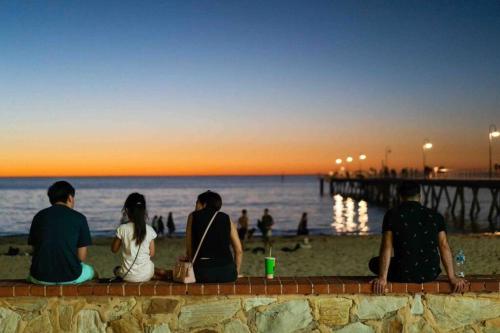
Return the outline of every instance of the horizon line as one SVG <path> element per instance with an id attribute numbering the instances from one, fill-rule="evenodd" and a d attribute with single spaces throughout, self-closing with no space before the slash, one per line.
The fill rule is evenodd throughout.
<path id="1" fill-rule="evenodd" d="M 294 173 L 288 174 L 284 173 L 260 174 L 203 174 L 195 175 L 197 174 L 189 175 L 141 175 L 137 174 L 127 175 L 66 175 L 62 176 L 50 175 L 17 176 L 0 176 L 0 179 L 33 179 L 40 178 L 38 179 L 49 178 L 146 178 L 169 177 L 183 178 L 200 177 L 270 177 L 303 176 L 316 176 L 321 175 L 326 173 L 316 172 L 318 173 Z"/>

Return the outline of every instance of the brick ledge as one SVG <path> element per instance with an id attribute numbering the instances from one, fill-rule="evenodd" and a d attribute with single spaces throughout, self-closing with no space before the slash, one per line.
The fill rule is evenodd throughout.
<path id="1" fill-rule="evenodd" d="M 142 283 L 102 283 L 92 282 L 79 285 L 51 286 L 43 286 L 30 284 L 22 280 L 0 280 L 0 297 L 62 297 L 91 296 L 179 296 L 186 295 L 195 296 L 208 295 L 212 296 L 241 295 L 316 295 L 339 294 L 372 294 L 372 287 L 370 282 L 374 277 L 320 276 L 314 277 L 277 277 L 273 280 L 269 280 L 259 277 L 246 277 L 240 278 L 234 283 L 210 284 L 183 284 L 166 281 L 153 281 Z M 423 284 L 403 283 L 388 283 L 388 294 L 409 293 L 451 293 L 451 287 L 445 277 L 440 277 L 437 281 Z M 500 292 L 500 275 L 477 275 L 467 277 L 469 283 L 469 292 Z"/>

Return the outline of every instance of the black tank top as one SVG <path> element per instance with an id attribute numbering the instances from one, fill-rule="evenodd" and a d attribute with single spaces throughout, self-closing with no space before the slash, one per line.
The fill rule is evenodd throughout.
<path id="1" fill-rule="evenodd" d="M 210 258 L 214 263 L 221 264 L 227 264 L 233 262 L 233 257 L 230 248 L 230 219 L 228 215 L 222 212 L 219 212 L 209 229 L 198 254 L 195 264 L 196 264 L 203 260 L 202 258 Z M 192 213 L 192 254 L 194 255 L 202 237 L 210 221 L 215 213 L 215 211 L 211 209 L 206 208 Z"/>

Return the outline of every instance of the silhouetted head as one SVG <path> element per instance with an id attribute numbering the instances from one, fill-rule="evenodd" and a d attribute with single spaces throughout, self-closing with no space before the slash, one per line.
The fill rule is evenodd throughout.
<path id="1" fill-rule="evenodd" d="M 245 209 L 242 210 L 242 215 L 247 215 L 247 210 Z"/>
<path id="2" fill-rule="evenodd" d="M 198 196 L 196 204 L 196 208 L 197 210 L 205 208 L 208 208 L 217 211 L 221 209 L 222 205 L 222 199 L 220 195 L 218 193 L 210 191 L 205 191 L 207 192 L 202 193 Z"/>
<path id="3" fill-rule="evenodd" d="M 420 199 L 420 186 L 417 182 L 413 181 L 403 181 L 398 187 L 398 193 L 402 200 L 405 201 L 419 201 Z"/>
<path id="4" fill-rule="evenodd" d="M 307 218 L 307 212 L 303 212 L 302 216 L 303 220 L 305 218 Z"/>
<path id="5" fill-rule="evenodd" d="M 59 204 L 63 204 L 71 208 L 74 208 L 74 204 L 75 190 L 73 186 L 69 182 L 65 181 L 57 181 L 49 187 L 47 194 L 49 198 L 50 203 L 53 205 L 57 203 Z"/>
<path id="6" fill-rule="evenodd" d="M 266 208 L 264 210 L 264 215 L 268 215 L 269 214 L 269 210 L 270 209 Z"/>
<path id="7" fill-rule="evenodd" d="M 136 193 L 131 193 L 127 198 L 123 207 L 123 209 L 126 213 L 128 217 L 130 222 L 134 223 L 134 239 L 136 240 L 136 244 L 139 245 L 142 243 L 146 235 L 146 227 L 147 213 L 146 202 L 145 198 L 142 194 Z"/>

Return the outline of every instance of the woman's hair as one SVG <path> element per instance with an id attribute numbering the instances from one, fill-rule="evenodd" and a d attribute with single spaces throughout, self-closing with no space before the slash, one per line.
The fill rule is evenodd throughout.
<path id="1" fill-rule="evenodd" d="M 222 205 L 222 199 L 220 195 L 218 193 L 210 191 L 205 191 L 207 192 L 202 193 L 198 196 L 197 201 L 201 203 L 206 205 L 206 208 L 209 208 L 217 211 L 221 209 Z"/>
<path id="2" fill-rule="evenodd" d="M 146 227 L 147 213 L 145 197 L 141 194 L 137 193 L 131 193 L 127 198 L 124 205 L 123 209 L 125 210 L 130 221 L 134 223 L 134 238 L 137 245 L 141 244 L 145 238 L 146 234 Z"/>

